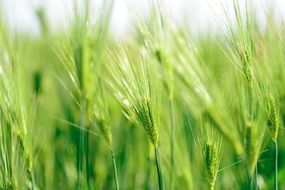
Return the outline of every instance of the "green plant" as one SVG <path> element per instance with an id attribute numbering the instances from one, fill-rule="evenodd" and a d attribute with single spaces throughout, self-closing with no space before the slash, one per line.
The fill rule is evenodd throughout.
<path id="1" fill-rule="evenodd" d="M 121 30 L 125 25 L 114 29 L 114 23 L 124 18 L 119 17 L 117 8 L 113 9 L 115 1 L 111 0 L 102 2 L 89 0 L 79 1 L 72 1 L 72 7 L 63 7 L 71 14 L 65 19 L 70 23 L 67 28 L 59 28 L 55 30 L 48 9 L 34 5 L 30 10 L 38 22 L 38 30 L 31 32 L 13 26 L 19 21 L 10 19 L 1 0 L 0 22 L 0 189 L 8 190 L 27 189 L 161 189 L 277 189 L 284 186 L 284 164 L 282 160 L 284 153 L 283 125 L 285 116 L 285 55 L 285 28 L 280 15 L 270 8 L 263 11 L 254 9 L 260 2 L 234 0 L 226 3 L 223 8 L 224 14 L 221 18 L 217 18 L 218 31 L 213 30 L 210 24 L 209 33 L 199 32 L 193 35 L 196 25 L 178 21 L 172 11 L 172 1 L 152 1 L 147 4 L 148 9 L 143 9 L 143 14 L 130 5 L 132 23 L 126 23 L 130 30 L 122 37 Z M 212 6 L 213 12 L 216 12 L 216 6 Z M 190 15 L 195 15 L 196 8 Z M 179 17 L 184 12 L 179 10 Z M 261 18 L 267 22 L 260 22 Z M 13 5 L 12 1 L 7 5 Z"/>
<path id="2" fill-rule="evenodd" d="M 58 55 L 67 72 L 71 85 L 66 84 L 60 79 L 60 81 L 66 89 L 73 100 L 75 105 L 79 111 L 79 127 L 78 131 L 77 154 L 77 188 L 81 189 L 81 173 L 82 173 L 84 164 L 85 164 L 86 178 L 86 182 L 89 188 L 91 188 L 91 184 L 89 172 L 90 167 L 89 152 L 89 133 L 84 130 L 90 131 L 89 127 L 91 123 L 91 119 L 93 112 L 92 108 L 90 106 L 94 100 L 95 93 L 94 82 L 97 78 L 93 75 L 93 71 L 97 69 L 101 64 L 102 60 L 100 55 L 103 51 L 103 45 L 106 39 L 105 34 L 108 28 L 109 19 L 111 12 L 113 1 L 106 2 L 107 7 L 103 9 L 99 16 L 101 20 L 89 27 L 88 22 L 90 22 L 89 7 L 89 1 L 85 1 L 83 10 L 87 14 L 81 15 L 77 4 L 75 4 L 75 20 L 71 28 L 72 31 L 66 42 L 58 47 Z M 104 137 L 108 138 L 112 137 L 105 130 L 106 125 L 98 124 Z M 96 51 L 98 56 L 94 56 L 94 51 Z M 106 139 L 110 142 L 111 142 L 111 139 Z"/>
<path id="3" fill-rule="evenodd" d="M 275 148 L 275 185 L 275 189 L 278 189 L 278 144 L 277 140 L 278 136 L 278 132 L 280 124 L 279 114 L 279 110 L 277 106 L 276 101 L 273 95 L 272 94 L 268 94 L 267 97 L 267 107 L 268 123 L 267 123 L 271 136 L 272 141 L 274 142 Z"/>
<path id="4" fill-rule="evenodd" d="M 155 149 L 155 153 L 159 186 L 159 189 L 164 189 L 159 155 L 158 140 L 159 138 L 158 127 L 160 124 L 158 115 L 159 111 L 159 98 L 158 89 L 159 87 L 155 78 L 155 70 L 151 69 L 151 65 L 152 61 L 150 57 L 147 49 L 141 48 L 135 49 L 131 49 L 123 47 L 120 55 L 113 55 L 114 57 L 110 59 L 109 71 L 112 75 L 112 81 L 110 84 L 114 89 L 115 95 L 123 106 L 134 116 L 139 125 L 143 127 L 145 133 Z"/>
<path id="5" fill-rule="evenodd" d="M 33 144 L 33 140 L 30 136 L 33 130 L 35 113 L 36 109 L 34 99 L 28 101 L 24 93 L 25 92 L 22 86 L 22 82 L 26 77 L 23 72 L 24 68 L 19 63 L 18 59 L 13 57 L 20 53 L 11 48 L 15 46 L 12 40 L 7 37 L 6 31 L 0 30 L 0 37 L 1 44 L 0 51 L 0 57 L 1 61 L 0 68 L 1 72 L 0 77 L 0 87 L 1 91 L 0 100 L 0 115 L 1 127 L 0 135 L 1 139 L 0 146 L 1 155 L 0 164 L 1 176 L 0 189 L 17 189 L 20 187 L 24 187 L 32 190 L 36 188 L 34 177 L 34 166 L 33 162 L 34 158 L 34 149 L 37 144 Z M 29 107 L 28 103 L 33 103 Z M 29 183 L 24 183 L 27 179 Z"/>

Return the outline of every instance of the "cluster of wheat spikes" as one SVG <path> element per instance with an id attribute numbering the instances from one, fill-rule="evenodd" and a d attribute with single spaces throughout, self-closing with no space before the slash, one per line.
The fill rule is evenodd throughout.
<path id="1" fill-rule="evenodd" d="M 0 36 L 1 45 L 0 50 L 1 63 L 0 66 L 1 69 L 0 84 L 1 93 L 0 110 L 1 129 L 0 134 L 1 139 L 0 146 L 1 157 L 0 160 L 1 180 L 0 185 L 1 189 L 18 189 L 22 187 L 29 189 L 35 189 L 36 185 L 34 179 L 34 170 L 33 165 L 35 145 L 31 136 L 33 128 L 36 108 L 35 103 L 36 99 L 34 97 L 28 104 L 24 88 L 22 85 L 24 71 L 17 56 L 18 52 L 13 45 L 13 44 L 7 36 L 6 31 L 1 27 Z"/>
<path id="2" fill-rule="evenodd" d="M 122 47 L 120 53 L 115 55 L 110 55 L 109 65 L 108 66 L 112 81 L 108 83 L 115 91 L 115 95 L 130 115 L 143 129 L 154 148 L 157 168 L 157 172 L 159 185 L 159 189 L 164 189 L 163 178 L 159 155 L 159 133 L 158 128 L 160 124 L 159 112 L 160 108 L 159 104 L 160 98 L 159 85 L 157 82 L 155 66 L 151 66 L 154 64 L 154 60 L 149 56 L 150 52 L 144 47 L 133 48 L 127 47 Z"/>
<path id="3" fill-rule="evenodd" d="M 68 74 L 72 86 L 70 87 L 59 78 L 59 80 L 66 89 L 72 98 L 79 113 L 78 123 L 77 125 L 79 129 L 78 131 L 77 154 L 77 189 L 86 188 L 83 184 L 87 184 L 87 188 L 92 188 L 92 180 L 90 176 L 89 139 L 89 133 L 93 131 L 94 126 L 98 126 L 101 135 L 110 147 L 116 184 L 116 189 L 119 189 L 115 157 L 112 147 L 112 138 L 111 127 L 108 110 L 108 105 L 104 97 L 104 88 L 99 75 L 94 75 L 94 72 L 100 73 L 99 72 L 102 65 L 102 55 L 104 51 L 104 43 L 106 43 L 106 34 L 108 27 L 113 1 L 109 1 L 106 5 L 108 7 L 103 7 L 103 11 L 99 14 L 97 23 L 91 24 L 88 16 L 89 8 L 89 2 L 87 1 L 82 12 L 86 14 L 81 15 L 76 3 L 75 6 L 75 22 L 72 28 L 71 35 L 64 44 L 60 44 L 58 47 L 59 56 Z M 86 183 L 82 182 L 82 172 L 85 163 Z"/>
<path id="4" fill-rule="evenodd" d="M 32 35 L 15 30 L 9 26 L 9 20 L 2 15 L 2 6 L 0 11 L 0 189 L 6 190 L 23 189 L 158 189 L 162 190 L 166 189 L 284 189 L 285 185 L 283 157 L 285 153 L 284 129 L 285 109 L 285 27 L 279 16 L 269 9 L 265 11 L 266 23 L 260 27 L 252 0 L 232 0 L 225 3 L 223 19 L 217 21 L 220 34 L 194 37 L 186 26 L 176 23 L 167 9 L 167 1 L 149 1 L 148 17 L 141 17 L 139 13 L 131 9 L 133 30 L 120 40 L 110 32 L 114 9 L 117 1 L 107 0 L 100 5 L 91 0 L 74 0 L 72 6 L 72 17 L 66 30 L 52 31 L 44 7 L 35 7 L 34 15 L 38 22 L 40 31 L 39 35 Z"/>

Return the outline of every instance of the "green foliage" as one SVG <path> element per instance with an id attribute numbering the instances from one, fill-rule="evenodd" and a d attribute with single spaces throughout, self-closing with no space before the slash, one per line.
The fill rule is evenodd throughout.
<path id="1" fill-rule="evenodd" d="M 284 26 L 278 22 L 274 15 L 268 12 L 266 25 L 263 31 L 257 23 L 255 10 L 250 2 L 242 3 L 236 0 L 230 3 L 223 20 L 218 23 L 223 32 L 222 36 L 193 37 L 187 28 L 174 24 L 163 8 L 163 2 L 157 1 L 151 4 L 150 18 L 142 19 L 137 15 L 133 24 L 136 30 L 121 41 L 112 36 L 109 30 L 114 0 L 105 1 L 93 21 L 90 8 L 90 1 L 86 0 L 82 6 L 74 2 L 74 16 L 67 30 L 52 32 L 43 8 L 37 8 L 34 13 L 40 24 L 41 32 L 37 37 L 8 28 L 5 19 L 1 17 L 0 34 L 0 189 L 174 189 L 277 189 L 285 185 L 284 170 L 285 141 L 282 137 L 285 114 L 285 59 Z"/>

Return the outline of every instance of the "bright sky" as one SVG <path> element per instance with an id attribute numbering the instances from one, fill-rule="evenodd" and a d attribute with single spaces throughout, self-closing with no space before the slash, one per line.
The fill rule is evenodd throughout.
<path id="1" fill-rule="evenodd" d="M 35 33 L 39 33 L 39 26 L 35 17 L 34 8 L 39 6 L 43 6 L 47 13 L 49 22 L 53 27 L 54 29 L 66 26 L 70 18 L 73 0 L 2 0 L 4 4 L 3 10 L 9 21 L 9 26 L 21 30 Z M 229 0 L 164 0 L 166 9 L 171 17 L 176 19 L 180 23 L 186 21 L 194 33 L 198 33 L 206 31 L 215 31 L 217 28 L 217 19 L 223 18 L 224 16 L 222 5 L 225 5 L 225 2 L 229 2 Z M 115 35 L 122 36 L 131 28 L 132 11 L 136 10 L 144 15 L 148 12 L 148 3 L 151 0 L 115 0 L 115 4 L 112 21 L 112 31 Z M 285 0 L 253 0 L 259 16 L 260 22 L 264 22 L 264 15 L 262 14 L 263 10 L 269 7 L 273 7 L 276 13 L 280 15 L 280 18 L 285 18 Z M 95 14 L 98 7 L 104 0 L 95 0 L 92 7 Z"/>

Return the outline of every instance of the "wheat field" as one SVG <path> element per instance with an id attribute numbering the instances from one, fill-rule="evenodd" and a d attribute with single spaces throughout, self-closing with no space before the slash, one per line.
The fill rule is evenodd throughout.
<path id="1" fill-rule="evenodd" d="M 230 1 L 224 11 L 224 18 L 216 22 L 220 33 L 200 36 L 193 36 L 186 24 L 177 24 L 163 8 L 164 1 L 149 1 L 150 10 L 149 17 L 144 17 L 133 11 L 132 24 L 134 28 L 124 39 L 118 39 L 109 31 L 115 0 L 106 0 L 94 19 L 94 13 L 89 4 L 91 0 L 86 0 L 81 7 L 74 1 L 73 15 L 66 30 L 51 31 L 45 10 L 41 8 L 35 8 L 34 13 L 41 30 L 38 36 L 8 27 L 9 23 L 3 15 L 0 19 L 0 189 L 6 190 L 37 189 L 107 189 L 138 190 L 143 189 L 176 190 L 254 190 L 285 189 L 285 148 L 284 131 L 285 109 L 285 28 L 282 19 L 268 8 L 265 12 L 266 22 L 262 28 L 258 23 L 255 8 L 250 0 L 241 3 L 237 0 Z"/>

